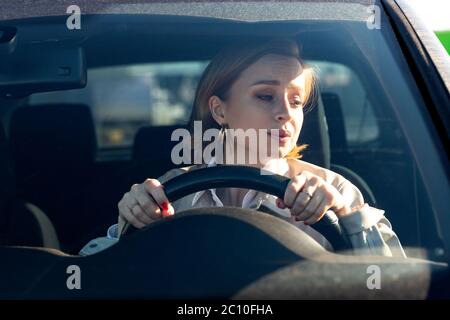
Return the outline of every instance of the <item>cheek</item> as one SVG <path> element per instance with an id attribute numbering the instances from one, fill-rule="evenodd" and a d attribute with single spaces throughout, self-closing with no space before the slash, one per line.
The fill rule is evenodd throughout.
<path id="1" fill-rule="evenodd" d="M 246 129 L 251 128 L 266 128 L 270 127 L 271 119 L 270 113 L 265 111 L 261 107 L 254 104 L 251 100 L 246 100 L 248 101 L 243 101 L 239 104 L 233 104 L 228 106 L 227 116 L 230 127 Z"/>
<path id="2" fill-rule="evenodd" d="M 292 124 L 294 128 L 295 132 L 296 139 L 298 139 L 298 135 L 299 136 L 303 125 L 304 117 L 303 110 L 300 110 L 294 114 L 292 120 Z"/>

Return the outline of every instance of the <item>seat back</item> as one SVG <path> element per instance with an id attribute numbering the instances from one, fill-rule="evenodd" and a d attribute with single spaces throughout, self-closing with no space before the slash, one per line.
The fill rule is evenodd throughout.
<path id="1" fill-rule="evenodd" d="M 318 95 L 310 109 L 305 112 L 303 126 L 298 140 L 298 144 L 308 144 L 308 148 L 302 152 L 303 156 L 302 160 L 306 161 L 325 168 L 330 168 L 330 145 L 327 122 L 321 97 Z"/>
<path id="2" fill-rule="evenodd" d="M 320 95 L 323 101 L 326 119 L 329 129 L 332 133 L 330 136 L 330 154 L 332 154 L 332 162 L 329 168 L 333 171 L 340 174 L 352 182 L 361 192 L 366 202 L 372 206 L 376 206 L 377 202 L 374 193 L 364 179 L 354 171 L 341 164 L 346 163 L 351 156 L 348 151 L 348 147 L 344 120 L 344 116 L 341 103 L 338 95 L 330 92 L 324 92 Z"/>
<path id="3" fill-rule="evenodd" d="M 41 247 L 45 247 L 59 249 L 59 243 L 57 235 L 53 225 L 44 212 L 34 205 L 25 202 L 18 197 L 16 192 L 14 174 L 10 159 L 9 147 L 2 123 L 0 121 L 0 245 L 19 245 Z"/>
<path id="4" fill-rule="evenodd" d="M 323 92 L 321 95 L 325 108 L 324 108 L 329 129 L 332 133 L 330 136 L 330 146 L 332 150 L 334 163 L 342 163 L 348 155 L 347 135 L 344 121 L 344 117 L 341 103 L 338 95 L 334 93 L 328 92 Z"/>
<path id="5" fill-rule="evenodd" d="M 73 170 L 80 170 L 90 169 L 93 163 L 96 146 L 95 131 L 90 109 L 86 105 L 49 104 L 45 105 L 28 106 L 17 109 L 12 113 L 10 130 L 12 154 L 19 186 L 48 179 L 63 170 L 66 175 L 79 176 L 80 171 L 73 174 Z"/>
<path id="6" fill-rule="evenodd" d="M 139 180 L 138 181 L 150 177 L 158 177 L 160 176 L 172 168 L 176 167 L 171 158 L 171 151 L 174 146 L 180 142 L 176 141 L 171 141 L 172 132 L 177 129 L 187 129 L 187 127 L 180 125 L 173 125 L 171 126 L 161 126 L 153 127 L 149 126 L 140 128 L 135 137 L 133 148 L 133 163 L 136 176 Z"/>
<path id="7" fill-rule="evenodd" d="M 26 200 L 35 204 L 46 212 L 58 231 L 63 250 L 69 252 L 75 252 L 82 246 L 84 241 L 81 237 L 84 227 L 89 222 L 89 215 L 94 213 L 88 211 L 89 206 L 84 203 L 86 188 L 91 182 L 96 145 L 96 140 L 93 119 L 89 108 L 85 105 L 71 104 L 46 104 L 18 108 L 12 114 L 10 126 L 10 135 L 12 155 L 17 176 L 17 183 L 20 194 Z"/>

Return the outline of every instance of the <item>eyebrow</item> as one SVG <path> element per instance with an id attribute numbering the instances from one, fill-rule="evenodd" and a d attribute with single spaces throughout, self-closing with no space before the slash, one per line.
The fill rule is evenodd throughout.
<path id="1" fill-rule="evenodd" d="M 259 80 L 252 84 L 250 87 L 263 84 L 267 85 L 271 85 L 278 86 L 280 85 L 280 81 L 276 80 Z M 303 92 L 302 88 L 301 87 L 294 84 L 291 84 L 287 87 L 289 88 L 293 88 L 299 91 L 299 92 Z"/>
<path id="2" fill-rule="evenodd" d="M 256 82 L 251 85 L 252 86 L 260 85 L 263 84 L 270 85 L 274 85 L 279 86 L 280 84 L 281 83 L 277 80 L 260 80 Z"/>

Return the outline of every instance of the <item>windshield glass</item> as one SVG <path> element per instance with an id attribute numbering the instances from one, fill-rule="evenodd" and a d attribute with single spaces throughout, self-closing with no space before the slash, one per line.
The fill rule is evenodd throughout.
<path id="1" fill-rule="evenodd" d="M 0 115 L 11 151 L 10 161 L 3 164 L 24 202 L 33 204 L 45 213 L 54 226 L 62 252 L 78 255 L 84 247 L 90 255 L 89 244 L 94 253 L 105 244 L 92 240 L 117 238 L 114 227 L 119 220 L 120 202 L 133 186 L 149 179 L 158 179 L 172 169 L 199 164 L 173 159 L 173 149 L 179 141 L 174 131 L 189 127 L 195 107 L 195 94 L 208 65 L 221 50 L 239 42 L 282 36 L 293 40 L 298 46 L 303 65 L 313 71 L 317 80 L 317 91 L 312 110 L 306 110 L 297 143 L 309 145 L 302 152 L 301 161 L 314 165 L 315 174 L 330 173 L 340 181 L 335 190 L 349 182 L 358 197 L 379 216 L 381 238 L 389 248 L 398 239 L 407 257 L 420 257 L 435 261 L 444 261 L 447 253 L 441 235 L 443 226 L 439 225 L 420 169 L 424 164 L 404 123 L 422 117 L 426 107 L 404 54 L 381 5 L 377 1 L 323 2 L 224 2 L 220 4 L 206 1 L 187 3 L 176 1 L 140 4 L 85 4 L 80 8 L 81 20 L 68 20 L 74 13 L 67 13 L 63 1 L 53 6 L 37 6 L 34 11 L 16 11 L 12 3 L 0 5 L 0 28 L 8 26 L 16 28 L 15 44 L 8 48 L 0 41 L 0 55 L 10 58 L 23 47 L 34 53 L 34 46 L 51 47 L 54 52 L 81 47 L 87 82 L 48 91 L 45 83 L 29 92 L 16 91 L 0 99 Z M 212 207 L 233 204 L 234 198 L 218 189 L 207 206 Z M 266 116 L 272 111 L 266 107 L 274 92 L 266 87 L 257 92 L 258 99 L 265 100 Z M 198 208 L 204 199 L 199 193 L 184 209 Z M 293 130 L 276 135 L 280 143 L 295 134 Z M 239 124 L 255 123 L 249 114 L 242 115 Z M 428 135 L 429 123 L 425 126 L 417 125 L 417 132 Z M 268 60 L 258 68 L 253 63 L 255 74 L 272 62 Z M 214 101 L 231 101 L 224 98 L 210 101 L 209 110 L 214 110 Z M 104 240 L 107 250 L 113 250 L 108 241 Z M 212 163 L 201 159 L 205 166 Z"/>

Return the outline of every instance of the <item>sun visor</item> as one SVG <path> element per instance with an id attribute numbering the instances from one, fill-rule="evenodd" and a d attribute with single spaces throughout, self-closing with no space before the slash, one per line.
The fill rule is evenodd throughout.
<path id="1" fill-rule="evenodd" d="M 51 43 L 47 42 L 33 43 L 28 43 L 21 45 L 19 41 L 12 51 L 10 49 L 0 50 L 0 95 L 4 97 L 17 97 L 26 96 L 33 93 L 82 88 L 86 86 L 87 79 L 85 57 L 84 52 L 82 47 L 71 44 Z M 11 48 L 10 43 L 0 42 L 0 49 L 7 46 Z M 10 41 L 14 41 L 13 37 Z"/>

